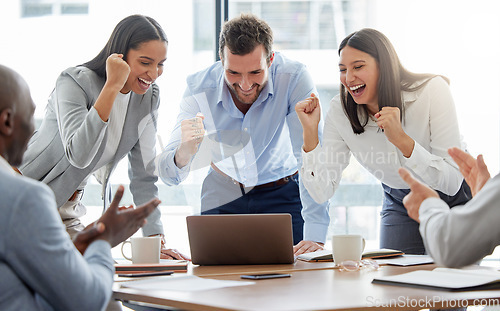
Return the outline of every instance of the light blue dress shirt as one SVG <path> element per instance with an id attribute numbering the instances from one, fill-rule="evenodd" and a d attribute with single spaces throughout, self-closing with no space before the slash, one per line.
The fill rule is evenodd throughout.
<path id="1" fill-rule="evenodd" d="M 311 77 L 303 64 L 291 60 L 276 52 L 273 63 L 270 67 L 268 80 L 261 93 L 245 115 L 235 105 L 224 79 L 224 70 L 221 62 L 217 62 L 208 68 L 187 78 L 187 88 L 180 106 L 180 112 L 169 142 L 159 160 L 159 176 L 168 185 L 177 185 L 186 178 L 190 170 L 215 163 L 219 169 L 232 178 L 248 187 L 271 182 L 295 173 L 301 166 L 301 148 L 303 143 L 302 128 L 294 108 L 296 103 L 317 92 Z M 174 157 L 181 140 L 181 121 L 195 117 L 200 111 L 205 117 L 203 122 L 207 133 L 196 156 L 192 160 L 190 164 L 180 169 L 174 164 Z M 300 192 L 303 207 L 302 214 L 305 221 L 304 232 L 304 239 L 324 243 L 329 223 L 328 202 L 321 204 L 314 202 L 301 183 Z M 320 137 L 322 130 L 322 124 L 320 124 Z"/>

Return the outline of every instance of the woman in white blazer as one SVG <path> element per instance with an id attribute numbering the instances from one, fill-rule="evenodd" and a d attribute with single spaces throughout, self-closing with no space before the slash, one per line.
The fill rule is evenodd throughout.
<path id="1" fill-rule="evenodd" d="M 69 68 L 62 72 L 49 99 L 43 122 L 31 139 L 19 170 L 25 175 L 44 182 L 54 191 L 61 216 L 71 237 L 84 228 L 79 218 L 86 214 L 86 208 L 80 201 L 89 176 L 93 173 L 102 184 L 105 207 L 110 196 L 109 177 L 119 161 L 128 154 L 130 187 L 136 206 L 158 196 L 154 161 L 159 97 L 159 88 L 154 82 L 162 74 L 167 52 L 167 37 L 159 24 L 152 18 L 140 15 L 131 15 L 118 23 L 105 46 L 95 58 L 79 66 Z M 145 236 L 164 235 L 160 212 L 158 208 L 148 219 L 142 231 Z M 162 253 L 164 258 L 185 259 L 183 255 L 174 250 L 165 249 L 163 242 Z"/>
<path id="2" fill-rule="evenodd" d="M 338 50 L 341 86 L 340 94 L 333 98 L 325 123 L 322 147 L 316 134 L 321 114 L 317 96 L 313 96 L 297 104 L 296 109 L 304 130 L 303 161 L 302 174 L 304 184 L 313 198 L 319 202 L 327 201 L 334 193 L 340 182 L 341 176 L 352 155 L 371 173 L 382 182 L 384 193 L 381 216 L 380 247 L 398 249 L 411 254 L 424 254 L 425 250 L 417 223 L 409 217 L 402 203 L 402 199 L 410 190 L 398 174 L 398 168 L 404 167 L 410 170 L 421 180 L 439 192 L 442 198 L 451 206 L 464 203 L 471 198 L 470 191 L 456 165 L 447 153 L 450 147 L 461 147 L 461 139 L 454 104 L 446 77 L 430 74 L 416 74 L 408 71 L 402 66 L 390 41 L 379 31 L 372 29 L 363 29 L 345 37 Z"/>

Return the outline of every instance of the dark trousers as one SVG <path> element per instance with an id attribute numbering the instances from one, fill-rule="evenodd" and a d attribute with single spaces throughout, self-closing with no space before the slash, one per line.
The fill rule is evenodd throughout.
<path id="1" fill-rule="evenodd" d="M 242 188 L 239 184 L 235 184 L 231 179 L 212 170 L 205 179 L 202 186 L 201 205 L 201 214 L 253 214 L 276 213 L 287 213 L 292 216 L 293 238 L 295 245 L 303 239 L 303 231 L 304 221 L 301 214 L 302 206 L 300 198 L 298 180 L 298 175 L 293 176 L 288 183 L 282 185 L 278 185 L 260 188 Z"/>
<path id="2" fill-rule="evenodd" d="M 426 254 L 425 247 L 419 231 L 419 224 L 408 216 L 407 212 L 402 202 L 403 198 L 409 193 L 409 189 L 394 189 L 382 183 L 384 191 L 384 198 L 381 215 L 380 240 L 380 247 L 401 250 L 407 254 Z M 470 189 L 464 180 L 457 194 L 449 196 L 439 191 L 437 191 L 441 198 L 451 207 L 458 205 L 462 205 L 469 201 L 472 197 Z"/>

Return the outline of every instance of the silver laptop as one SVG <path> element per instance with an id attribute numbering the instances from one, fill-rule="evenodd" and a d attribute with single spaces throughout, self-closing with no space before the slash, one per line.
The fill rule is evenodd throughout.
<path id="1" fill-rule="evenodd" d="M 267 264 L 288 264 L 294 262 L 291 214 L 224 214 L 222 215 L 205 215 L 187 216 L 186 220 L 192 260 L 193 264 L 202 265 L 232 265 Z"/>

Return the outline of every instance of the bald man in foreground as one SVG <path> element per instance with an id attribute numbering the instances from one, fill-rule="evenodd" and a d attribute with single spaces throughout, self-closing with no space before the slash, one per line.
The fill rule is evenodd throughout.
<path id="1" fill-rule="evenodd" d="M 413 178 L 407 170 L 403 169 L 399 170 L 400 175 L 410 187 L 411 191 L 403 200 L 404 205 L 408 211 L 409 216 L 420 223 L 420 232 L 424 241 L 426 249 L 438 264 L 451 267 L 460 267 L 473 264 L 487 255 L 491 254 L 497 245 L 500 245 L 500 174 L 491 178 L 481 154 L 476 159 L 467 153 L 457 148 L 451 148 L 449 153 L 458 165 L 465 179 L 472 191 L 473 199 L 462 206 L 457 206 L 451 209 L 442 201 L 434 190 Z"/>
<path id="2" fill-rule="evenodd" d="M 80 233 L 72 243 L 58 213 L 53 192 L 45 184 L 17 174 L 11 167 L 20 164 L 29 139 L 34 129 L 33 121 L 34 105 L 27 85 L 20 75 L 5 66 L 0 66 L 0 157 L 0 310 L 102 310 L 107 306 L 112 292 L 114 266 L 110 249 L 129 237 L 145 224 L 145 219 L 161 201 L 154 199 L 139 207 L 119 209 L 118 205 L 125 189 L 120 186 L 110 207 L 100 219 Z"/>

